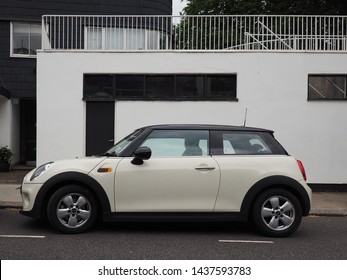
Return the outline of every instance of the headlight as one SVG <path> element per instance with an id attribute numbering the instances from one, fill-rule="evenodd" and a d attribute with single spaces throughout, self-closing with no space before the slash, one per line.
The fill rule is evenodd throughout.
<path id="1" fill-rule="evenodd" d="M 30 179 L 30 181 L 32 181 L 47 171 L 53 164 L 53 162 L 49 162 L 49 163 L 44 164 L 37 168 L 33 174 Z"/>

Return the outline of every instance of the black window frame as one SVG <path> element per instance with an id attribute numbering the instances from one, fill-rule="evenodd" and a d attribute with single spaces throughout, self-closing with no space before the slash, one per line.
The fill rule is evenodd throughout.
<path id="1" fill-rule="evenodd" d="M 308 87 L 307 94 L 307 100 L 310 101 L 347 101 L 347 74 L 310 74 L 308 75 L 307 86 Z M 326 97 L 319 98 L 315 98 L 310 96 L 311 87 L 310 80 L 311 77 L 319 77 L 323 78 L 336 77 L 340 77 L 345 79 L 345 97 L 343 98 L 324 98 Z"/>
<path id="2" fill-rule="evenodd" d="M 99 74 L 91 74 L 84 74 L 83 81 L 83 100 L 91 101 L 100 100 L 107 100 L 111 101 L 122 100 L 151 101 L 225 101 L 238 101 L 237 94 L 237 74 L 233 73 L 229 74 L 200 74 L 202 73 L 194 74 L 190 73 L 184 74 L 111 74 L 107 73 Z M 86 90 L 87 86 L 86 84 L 88 77 L 96 77 L 98 76 L 112 76 L 113 81 L 112 84 L 112 94 L 108 97 L 104 97 L 100 96 L 98 97 L 91 95 L 87 95 Z M 137 78 L 141 77 L 143 79 L 141 95 L 125 95 L 117 94 L 121 91 L 117 87 L 117 77 L 132 77 Z M 153 91 L 150 93 L 147 88 L 146 81 L 149 79 L 154 77 L 165 78 L 173 78 L 173 89 L 172 94 L 160 94 L 160 91 Z M 218 77 L 226 78 L 230 78 L 232 87 L 230 90 L 230 94 L 218 95 L 210 95 L 208 89 L 207 83 L 209 78 L 220 78 Z M 182 95 L 182 91 L 179 91 L 178 86 L 178 79 L 186 77 L 189 78 L 204 79 L 201 81 L 196 80 L 196 83 L 199 83 L 199 87 L 204 87 L 195 95 Z M 135 89 L 139 94 L 140 90 Z M 129 92 L 131 92 L 130 88 Z"/>

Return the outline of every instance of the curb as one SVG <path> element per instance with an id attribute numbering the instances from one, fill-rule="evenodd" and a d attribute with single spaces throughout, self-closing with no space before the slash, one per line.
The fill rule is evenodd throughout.
<path id="1" fill-rule="evenodd" d="M 324 184 L 308 183 L 309 186 L 312 190 L 312 192 L 347 192 L 347 184 Z"/>
<path id="2" fill-rule="evenodd" d="M 13 208 L 16 209 L 21 209 L 22 207 L 22 203 L 20 202 L 4 202 L 0 201 L 0 209 L 12 208 L 13 210 Z"/>
<path id="3" fill-rule="evenodd" d="M 339 217 L 343 217 L 347 216 L 347 210 L 333 209 L 311 209 L 311 210 L 308 216 L 324 216 Z M 0 201 L 0 209 L 21 209 L 22 207 L 22 203 L 20 202 L 6 202 Z"/>
<path id="4" fill-rule="evenodd" d="M 342 217 L 347 216 L 347 211 L 345 210 L 341 210 L 321 209 L 312 209 L 309 214 L 309 216 L 337 216 Z"/>

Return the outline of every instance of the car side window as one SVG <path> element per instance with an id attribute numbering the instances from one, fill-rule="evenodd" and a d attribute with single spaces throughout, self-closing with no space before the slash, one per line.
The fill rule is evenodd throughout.
<path id="1" fill-rule="evenodd" d="M 153 130 L 150 134 L 144 141 L 141 145 L 141 147 L 146 146 L 150 148 L 152 152 L 152 157 L 175 157 L 198 156 L 204 156 L 208 155 L 209 148 L 208 147 L 209 132 L 204 130 Z"/>
<path id="2" fill-rule="evenodd" d="M 273 154 L 271 147 L 265 138 L 262 137 L 261 133 L 252 132 L 234 131 L 219 131 L 213 133 L 213 154 L 218 155 L 238 155 L 269 154 Z"/>

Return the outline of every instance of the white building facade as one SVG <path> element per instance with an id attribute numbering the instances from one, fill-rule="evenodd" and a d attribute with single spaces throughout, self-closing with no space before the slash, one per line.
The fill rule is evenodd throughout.
<path id="1" fill-rule="evenodd" d="M 43 36 L 44 46 L 37 55 L 37 164 L 64 158 L 82 157 L 88 155 L 88 137 L 98 142 L 98 131 L 93 134 L 92 127 L 102 127 L 105 122 L 112 126 L 109 146 L 139 127 L 153 124 L 176 123 L 197 123 L 243 125 L 246 119 L 246 126 L 267 128 L 275 131 L 275 136 L 290 154 L 303 161 L 308 175 L 308 182 L 315 184 L 347 184 L 347 148 L 345 144 L 347 135 L 347 109 L 346 96 L 347 52 L 344 48 L 345 40 L 343 36 L 337 40 L 334 34 L 334 47 L 327 47 L 320 35 L 311 42 L 314 47 L 298 47 L 301 41 L 293 42 L 292 35 L 283 31 L 270 32 L 268 23 L 257 36 L 248 31 L 248 41 L 233 48 L 218 47 L 206 48 L 212 42 L 204 43 L 198 32 L 189 34 L 196 39 L 195 48 L 172 48 L 171 37 L 150 45 L 146 40 L 152 35 L 143 35 L 144 46 L 123 49 L 108 47 L 100 38 L 98 47 L 91 49 L 80 45 L 76 48 L 52 47 L 52 31 L 48 37 Z M 173 80 L 172 93 L 156 93 L 155 97 L 146 95 L 149 90 L 149 77 L 157 77 L 162 82 Z M 89 77 L 99 77 L 111 85 L 101 95 L 87 96 Z M 231 80 L 230 95 L 221 89 L 217 97 L 206 94 L 207 88 L 211 90 L 214 77 Z M 193 77 L 195 94 L 187 96 L 177 95 L 179 77 Z M 140 87 L 139 92 L 126 92 L 125 88 L 117 89 L 118 77 L 133 79 L 133 84 L 143 80 L 145 85 Z M 106 119 L 98 119 L 97 103 L 111 108 Z M 204 18 L 196 18 L 189 24 L 205 26 Z M 102 29 L 114 24 L 98 24 L 98 34 L 108 34 Z M 199 96 L 199 84 L 205 87 L 203 96 Z M 269 47 L 270 38 L 277 44 L 274 49 Z M 231 32 L 227 27 L 219 25 L 219 30 Z M 158 89 L 167 88 L 161 84 Z M 127 39 L 123 33 L 123 43 Z M 236 21 L 230 17 L 230 23 Z M 344 34 L 346 29 L 338 31 Z M 160 48 L 162 41 L 166 45 Z"/>

